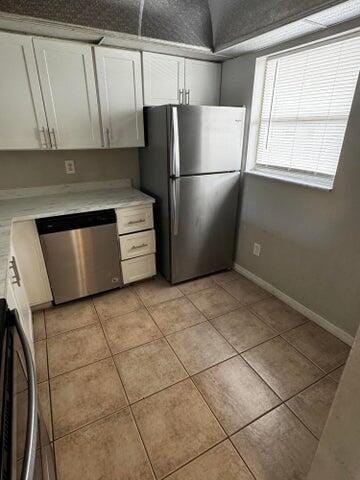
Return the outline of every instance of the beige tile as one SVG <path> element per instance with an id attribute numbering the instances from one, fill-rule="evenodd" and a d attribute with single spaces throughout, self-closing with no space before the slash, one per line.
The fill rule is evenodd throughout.
<path id="1" fill-rule="evenodd" d="M 242 352 L 263 342 L 275 336 L 276 332 L 273 330 L 247 309 L 243 309 L 230 312 L 211 321 L 213 325 L 228 341 L 238 352 Z"/>
<path id="2" fill-rule="evenodd" d="M 328 372 L 345 363 L 350 350 L 350 347 L 338 339 L 333 335 L 321 328 L 313 322 L 310 322 L 284 334 L 283 333 L 284 338 L 296 347 L 300 351 L 309 358 L 324 371 Z"/>
<path id="3" fill-rule="evenodd" d="M 43 309 L 32 313 L 33 323 L 33 333 L 35 343 L 37 341 L 46 339 L 45 321 L 45 317 Z"/>
<path id="4" fill-rule="evenodd" d="M 344 365 L 331 372 L 329 375 L 332 379 L 338 383 L 339 383 L 345 367 L 345 365 Z"/>
<path id="5" fill-rule="evenodd" d="M 98 323 L 58 335 L 49 339 L 48 340 L 49 375 L 52 377 L 78 368 L 110 356 L 110 352 L 105 339 L 101 325 Z"/>
<path id="6" fill-rule="evenodd" d="M 213 448 L 176 472 L 168 477 L 168 480 L 255 480 L 229 440 L 227 440 Z"/>
<path id="7" fill-rule="evenodd" d="M 142 307 L 141 303 L 137 296 L 130 287 L 118 289 L 93 297 L 94 304 L 101 320 L 105 320 L 117 316 L 126 314 L 136 310 Z"/>
<path id="8" fill-rule="evenodd" d="M 184 294 L 176 287 L 171 285 L 164 279 L 160 277 L 160 278 L 153 279 L 134 285 L 134 287 L 143 302 L 146 306 L 154 305 L 163 302 L 171 300 L 180 297 Z"/>
<path id="9" fill-rule="evenodd" d="M 51 441 L 53 437 L 52 428 L 51 409 L 50 396 L 49 381 L 38 384 L 37 389 L 40 407 L 41 414 L 49 434 L 50 439 Z"/>
<path id="10" fill-rule="evenodd" d="M 160 331 L 146 309 L 142 308 L 133 312 L 106 320 L 103 321 L 103 325 L 112 353 L 115 354 L 146 343 L 159 338 L 162 336 Z"/>
<path id="11" fill-rule="evenodd" d="M 244 361 L 238 356 L 211 368 L 193 377 L 195 383 L 213 412 L 229 436 L 282 402 L 273 392 Z"/>
<path id="12" fill-rule="evenodd" d="M 114 359 L 121 376 L 130 402 L 132 403 L 163 389 L 186 378 L 187 374 L 174 353 L 164 338 L 119 354 Z"/>
<path id="13" fill-rule="evenodd" d="M 299 394 L 288 401 L 287 404 L 295 414 L 311 431 L 315 436 L 319 439 L 328 416 L 337 387 L 337 383 L 328 378 L 324 378 L 314 385 Z"/>
<path id="14" fill-rule="evenodd" d="M 34 344 L 35 356 L 36 372 L 37 382 L 40 383 L 44 381 L 48 380 L 48 372 L 47 357 L 46 340 L 42 340 L 35 343 Z"/>
<path id="15" fill-rule="evenodd" d="M 217 284 L 222 285 L 231 281 L 239 279 L 240 275 L 236 272 L 234 270 L 230 270 L 224 272 L 218 273 L 211 276 L 211 277 Z"/>
<path id="16" fill-rule="evenodd" d="M 166 335 L 193 325 L 206 321 L 206 319 L 198 309 L 186 298 L 180 298 L 165 302 L 149 307 L 149 311 L 162 332 Z"/>
<path id="17" fill-rule="evenodd" d="M 211 319 L 223 314 L 227 313 L 240 307 L 240 304 L 230 295 L 221 288 L 219 287 L 215 287 L 206 289 L 188 296 L 190 300 L 194 303 L 196 307 L 204 313 L 207 318 Z"/>
<path id="18" fill-rule="evenodd" d="M 317 440 L 287 408 L 282 405 L 239 432 L 232 437 L 235 446 L 257 480 L 305 480 L 313 459 L 317 445 Z"/>
<path id="19" fill-rule="evenodd" d="M 143 446 L 129 411 L 126 407 L 120 412 L 100 420 L 56 441 L 55 446 L 58 475 L 58 480 L 73 480 L 77 479 L 92 480 L 152 480 L 153 476 Z"/>
<path id="20" fill-rule="evenodd" d="M 88 299 L 84 300 L 80 300 L 66 304 L 57 306 L 46 310 L 45 311 L 46 332 L 48 337 L 67 331 L 97 322 L 98 318 L 91 300 Z"/>
<path id="21" fill-rule="evenodd" d="M 54 433 L 54 437 L 58 438 L 88 423 L 119 410 L 126 405 L 126 400 L 119 376 L 112 358 L 108 358 L 99 362 L 92 364 L 54 378 L 50 380 Z"/>
<path id="22" fill-rule="evenodd" d="M 250 305 L 261 300 L 265 298 L 270 297 L 270 294 L 264 290 L 254 283 L 243 277 L 239 275 L 237 280 L 225 283 L 222 287 L 239 301 L 243 305 Z"/>
<path id="23" fill-rule="evenodd" d="M 184 365 L 190 375 L 192 375 L 233 356 L 237 353 L 216 330 L 207 322 L 175 333 L 167 337 L 169 342 Z"/>
<path id="24" fill-rule="evenodd" d="M 307 359 L 281 338 L 277 337 L 242 354 L 245 359 L 283 400 L 287 399 L 313 383 L 322 376 L 322 372 Z"/>
<path id="25" fill-rule="evenodd" d="M 177 285 L 178 288 L 186 295 L 200 291 L 205 289 L 210 288 L 216 285 L 214 281 L 211 277 L 203 277 L 205 278 L 201 278 L 194 280 L 190 281 Z"/>
<path id="26" fill-rule="evenodd" d="M 225 438 L 225 435 L 217 421 L 193 384 L 190 379 L 184 381 L 166 389 L 133 405 L 133 412 L 143 440 L 156 474 L 159 479 L 175 470 Z"/>
<path id="27" fill-rule="evenodd" d="M 251 310 L 255 312 L 261 319 L 271 327 L 278 332 L 282 332 L 298 326 L 307 322 L 309 320 L 298 312 L 276 298 L 268 298 L 251 306 Z"/>

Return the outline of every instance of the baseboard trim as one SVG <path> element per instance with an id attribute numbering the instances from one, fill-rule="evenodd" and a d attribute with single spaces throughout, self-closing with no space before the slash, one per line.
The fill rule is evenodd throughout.
<path id="1" fill-rule="evenodd" d="M 314 312 L 291 297 L 287 295 L 272 285 L 248 270 L 238 264 L 234 263 L 233 267 L 235 271 L 252 281 L 300 313 L 334 335 L 345 343 L 351 346 L 353 344 L 354 338 L 348 333 L 333 324 L 320 315 Z"/>

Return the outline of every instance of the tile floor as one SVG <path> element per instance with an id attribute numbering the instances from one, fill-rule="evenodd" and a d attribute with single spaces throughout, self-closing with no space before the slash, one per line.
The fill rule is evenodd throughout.
<path id="1" fill-rule="evenodd" d="M 349 351 L 346 345 L 234 271 L 230 271 L 171 287 L 162 277 L 34 314 L 34 334 L 40 398 L 45 418 L 54 443 L 59 480 L 145 480 L 149 479 L 192 480 L 305 480 Z"/>

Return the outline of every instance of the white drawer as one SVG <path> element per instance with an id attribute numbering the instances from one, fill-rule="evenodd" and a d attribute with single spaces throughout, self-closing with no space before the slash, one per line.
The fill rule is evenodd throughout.
<path id="1" fill-rule="evenodd" d="M 141 232 L 120 236 L 120 245 L 121 259 L 123 260 L 131 258 L 150 254 L 155 252 L 155 230 L 146 230 L 148 231 Z"/>
<path id="2" fill-rule="evenodd" d="M 156 274 L 155 255 L 153 254 L 129 259 L 121 262 L 121 266 L 124 284 L 130 283 L 154 276 Z"/>
<path id="3" fill-rule="evenodd" d="M 148 205 L 144 206 L 119 209 L 116 210 L 117 219 L 118 231 L 120 235 L 153 228 L 153 216 L 152 205 Z"/>

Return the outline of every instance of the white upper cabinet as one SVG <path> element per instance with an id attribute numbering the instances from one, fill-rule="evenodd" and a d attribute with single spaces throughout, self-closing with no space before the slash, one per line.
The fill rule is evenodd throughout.
<path id="1" fill-rule="evenodd" d="M 182 104 L 205 105 L 219 105 L 221 77 L 221 64 L 210 62 L 187 59 L 180 57 L 143 52 L 143 63 L 144 101 L 145 105 Z"/>
<path id="2" fill-rule="evenodd" d="M 34 149 L 47 148 L 47 125 L 33 51 L 31 37 L 0 32 L 0 134 L 0 149 Z"/>
<path id="3" fill-rule="evenodd" d="M 97 96 L 91 46 L 73 42 L 68 42 L 40 39 L 34 39 L 34 45 L 40 81 L 45 107 L 50 135 L 53 148 L 64 149 L 98 148 L 102 146 Z"/>
<path id="4" fill-rule="evenodd" d="M 189 59 L 185 59 L 185 80 L 186 102 L 193 105 L 219 105 L 220 98 L 221 76 L 221 64 L 217 63 Z"/>
<path id="5" fill-rule="evenodd" d="M 105 147 L 112 148 L 144 146 L 143 114 L 142 81 L 141 72 L 141 57 L 139 52 L 107 48 L 95 47 L 95 55 L 102 126 Z"/>
<path id="6" fill-rule="evenodd" d="M 152 105 L 175 104 L 183 103 L 182 99 L 184 95 L 184 58 L 166 55 L 143 52 L 143 71 L 144 93 L 144 101 L 145 105 Z"/>

